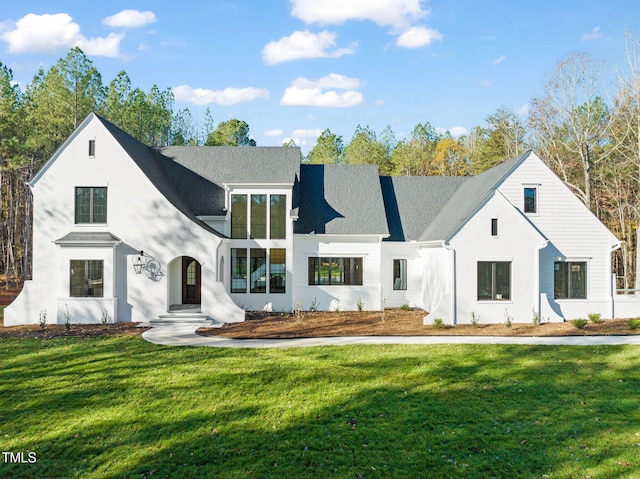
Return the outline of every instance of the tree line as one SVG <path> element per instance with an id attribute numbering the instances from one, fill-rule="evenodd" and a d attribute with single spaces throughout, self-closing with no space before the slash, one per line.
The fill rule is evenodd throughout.
<path id="1" fill-rule="evenodd" d="M 476 126 L 460 137 L 438 131 L 428 122 L 416 124 L 408 137 L 398 139 L 389 125 L 378 134 L 368 126 L 358 125 L 348 143 L 328 128 L 319 135 L 316 144 L 301 161 L 310 163 L 376 164 L 383 175 L 475 175 L 532 148 L 574 193 L 623 243 L 613 260 L 620 287 L 634 287 L 637 233 L 640 217 L 640 50 L 636 39 L 627 34 L 626 62 L 621 67 L 614 87 L 604 88 L 604 65 L 585 53 L 573 53 L 560 60 L 539 95 L 531 99 L 528 113 L 521 115 L 505 105 L 488 115 L 483 125 Z M 256 146 L 246 122 L 234 119 L 215 124 L 211 112 L 207 109 L 203 122 L 195 122 L 189 109 L 175 110 L 172 89 L 154 86 L 147 92 L 133 86 L 124 70 L 105 86 L 98 70 L 79 48 L 74 48 L 46 72 L 41 69 L 23 91 L 14 82 L 11 70 L 0 63 L 0 267 L 8 283 L 10 277 L 20 280 L 29 278 L 32 210 L 30 191 L 24 186 L 87 115 L 96 112 L 144 143 L 153 146 L 182 145 L 223 145 Z M 296 146 L 291 140 L 286 146 Z"/>

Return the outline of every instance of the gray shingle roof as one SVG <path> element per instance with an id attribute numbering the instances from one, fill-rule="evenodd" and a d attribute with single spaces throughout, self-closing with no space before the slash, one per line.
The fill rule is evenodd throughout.
<path id="1" fill-rule="evenodd" d="M 188 146 L 186 147 L 166 147 L 156 149 L 159 153 L 192 171 L 214 184 L 221 186 L 225 184 L 285 184 L 292 185 L 299 173 L 299 169 L 301 156 L 300 149 L 296 147 L 243 147 L 221 146 Z"/>
<path id="2" fill-rule="evenodd" d="M 415 177 L 404 176 L 400 177 L 380 177 L 380 181 L 383 191 L 387 218 L 390 234 L 389 241 L 417 241 L 439 214 L 449 200 L 461 185 L 467 181 L 468 177 Z"/>
<path id="3" fill-rule="evenodd" d="M 294 204 L 294 208 L 299 206 L 299 219 L 294 225 L 294 234 L 357 234 L 388 235 L 389 231 L 387 225 L 384 204 L 376 165 L 302 165 L 300 169 L 300 182 L 296 184 L 294 194 L 300 204 Z"/>
<path id="4" fill-rule="evenodd" d="M 530 154 L 529 152 L 501 164 L 476 176 L 468 177 L 454 193 L 443 207 L 437 216 L 424 231 L 420 236 L 420 241 L 448 240 L 465 221 L 489 196 L 500 184 L 506 176 Z"/>
<path id="5" fill-rule="evenodd" d="M 72 232 L 53 242 L 56 244 L 76 244 L 80 243 L 93 244 L 114 244 L 122 242 L 118 237 L 109 232 Z"/>

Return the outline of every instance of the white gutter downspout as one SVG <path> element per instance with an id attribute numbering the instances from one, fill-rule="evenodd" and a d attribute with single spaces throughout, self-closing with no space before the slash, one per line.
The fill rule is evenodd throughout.
<path id="1" fill-rule="evenodd" d="M 537 249 L 536 261 L 534 262 L 534 266 L 535 272 L 534 276 L 536 279 L 536 284 L 534 290 L 535 297 L 534 300 L 534 306 L 536 313 L 537 311 L 538 318 L 542 319 L 541 302 L 540 279 L 540 252 L 549 245 L 549 240 L 545 240 Z"/>
<path id="2" fill-rule="evenodd" d="M 456 258 L 455 254 L 456 252 L 454 248 L 444 240 L 442 242 L 442 247 L 450 252 L 450 268 L 452 272 L 451 283 L 451 303 L 452 321 L 452 325 L 457 325 L 457 298 L 456 283 L 457 285 L 456 276 Z"/>

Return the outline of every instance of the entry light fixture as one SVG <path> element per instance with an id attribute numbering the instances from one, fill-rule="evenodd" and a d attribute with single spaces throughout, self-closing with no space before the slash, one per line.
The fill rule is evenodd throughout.
<path id="1" fill-rule="evenodd" d="M 143 269 L 146 264 L 146 259 L 144 255 L 144 253 L 141 249 L 139 255 L 138 255 L 131 260 L 133 260 L 133 264 L 134 270 L 136 274 L 141 274 Z"/>

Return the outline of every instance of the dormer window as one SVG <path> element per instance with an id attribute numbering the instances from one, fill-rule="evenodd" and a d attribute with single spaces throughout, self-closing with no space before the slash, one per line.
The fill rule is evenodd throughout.
<path id="1" fill-rule="evenodd" d="M 538 212 L 537 209 L 537 191 L 538 191 L 537 187 L 532 186 L 524 187 L 524 209 L 523 207 L 525 213 L 530 213 L 534 214 Z"/>
<path id="2" fill-rule="evenodd" d="M 95 157 L 95 141 L 96 140 L 92 139 L 90 141 L 89 139 L 88 153 L 89 157 Z"/>

